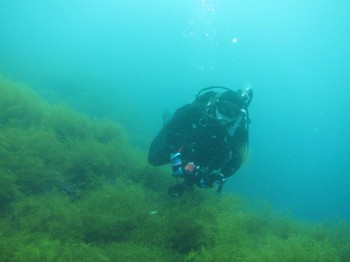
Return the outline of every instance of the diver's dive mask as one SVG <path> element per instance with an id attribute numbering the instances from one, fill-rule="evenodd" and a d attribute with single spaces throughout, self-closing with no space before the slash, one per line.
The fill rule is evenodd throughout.
<path id="1" fill-rule="evenodd" d="M 235 118 L 239 115 L 240 111 L 240 107 L 238 105 L 225 101 L 220 101 L 222 102 L 218 102 L 216 110 L 218 111 L 216 112 L 228 118 Z"/>
<path id="2" fill-rule="evenodd" d="M 200 99 L 202 93 L 212 89 L 222 89 L 226 91 L 222 92 L 212 92 L 215 94 L 205 106 L 203 111 L 204 115 L 210 119 L 218 120 L 220 124 L 225 125 L 231 125 L 234 123 L 238 123 L 243 118 L 248 120 L 248 114 L 247 109 L 252 99 L 253 95 L 252 89 L 250 85 L 249 85 L 243 90 L 234 91 L 228 88 L 219 86 L 213 86 L 205 88 L 199 91 L 196 96 L 196 99 Z"/>
<path id="3" fill-rule="evenodd" d="M 230 124 L 234 122 L 240 114 L 241 113 L 241 109 L 238 105 L 231 103 L 227 101 L 218 101 L 217 103 L 215 115 L 217 120 L 223 125 Z"/>

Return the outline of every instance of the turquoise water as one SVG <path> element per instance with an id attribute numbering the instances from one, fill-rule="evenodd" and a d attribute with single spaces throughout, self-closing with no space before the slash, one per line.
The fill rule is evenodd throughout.
<path id="1" fill-rule="evenodd" d="M 349 172 L 350 138 L 349 98 L 350 40 L 350 4 L 344 1 L 223 1 L 188 0 L 170 1 L 114 1 L 110 0 L 90 1 L 48 1 L 2 0 L 0 4 L 0 73 L 13 80 L 29 84 L 48 100 L 54 102 L 68 102 L 78 110 L 95 116 L 114 119 L 123 123 L 139 147 L 145 148 L 160 127 L 162 112 L 166 109 L 171 111 L 190 100 L 199 89 L 212 85 L 221 85 L 233 88 L 242 88 L 247 81 L 253 86 L 255 94 L 250 112 L 253 122 L 251 126 L 250 153 L 247 163 L 225 186 L 225 190 L 243 194 L 250 198 L 269 201 L 273 207 L 282 210 L 289 210 L 298 217 L 315 220 L 350 218 L 350 183 Z"/>

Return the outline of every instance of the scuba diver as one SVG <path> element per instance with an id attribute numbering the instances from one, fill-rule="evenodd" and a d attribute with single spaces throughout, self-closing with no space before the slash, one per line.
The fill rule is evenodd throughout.
<path id="1" fill-rule="evenodd" d="M 249 141 L 248 134 L 250 121 L 248 113 L 248 107 L 252 99 L 253 95 L 252 89 L 249 87 L 244 90 L 239 90 L 235 91 L 225 87 L 217 86 L 212 86 L 200 90 L 193 101 L 177 109 L 175 113 L 164 125 L 152 142 L 149 149 L 148 161 L 151 165 L 158 166 L 171 163 L 173 177 L 183 179 L 183 183 L 174 185 L 169 188 L 168 192 L 170 196 L 175 197 L 181 196 L 185 190 L 192 190 L 194 184 L 201 188 L 212 188 L 217 185 L 216 193 L 221 193 L 223 185 L 228 177 L 232 176 L 240 167 L 244 161 L 248 152 Z"/>

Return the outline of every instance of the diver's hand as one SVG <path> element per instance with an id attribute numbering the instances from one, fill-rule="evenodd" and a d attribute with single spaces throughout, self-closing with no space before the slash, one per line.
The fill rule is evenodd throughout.
<path id="1" fill-rule="evenodd" d="M 222 174 L 218 172 L 212 172 L 210 173 L 205 173 L 198 175 L 197 185 L 202 188 L 211 188 L 215 186 L 218 186 L 218 191 L 221 192 L 222 188 L 222 186 L 225 182 L 226 180 L 223 174 Z"/>
<path id="2" fill-rule="evenodd" d="M 213 186 L 213 184 L 212 173 L 207 171 L 207 169 L 203 168 L 199 168 L 196 173 L 196 182 L 197 186 L 201 187 L 202 188 L 212 188 Z"/>
<path id="3" fill-rule="evenodd" d="M 226 179 L 222 173 L 216 173 L 214 174 L 213 175 L 214 180 L 213 184 L 218 186 L 216 192 L 218 194 L 220 194 L 222 192 L 222 188 L 226 181 Z"/>
<path id="4" fill-rule="evenodd" d="M 226 181 L 226 180 L 223 174 L 221 173 L 213 173 L 211 174 L 213 186 L 214 185 L 219 185 L 217 186 L 223 185 Z"/>
<path id="5" fill-rule="evenodd" d="M 183 173 L 184 174 L 182 166 L 175 166 L 177 167 L 172 167 L 173 173 L 172 171 L 172 176 L 177 177 L 183 177 Z"/>

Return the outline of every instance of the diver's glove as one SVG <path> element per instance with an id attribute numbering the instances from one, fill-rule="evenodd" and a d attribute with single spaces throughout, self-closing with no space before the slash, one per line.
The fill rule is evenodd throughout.
<path id="1" fill-rule="evenodd" d="M 173 170 L 172 176 L 177 177 L 182 177 L 184 173 L 181 157 L 181 156 L 180 152 L 177 152 L 170 155 L 170 159 L 172 167 L 172 172 Z"/>
<path id="2" fill-rule="evenodd" d="M 218 186 L 216 192 L 216 193 L 220 194 L 222 190 L 222 188 L 224 184 L 226 181 L 226 179 L 222 173 L 216 172 L 218 173 L 212 173 L 213 179 L 214 179 L 213 184 L 213 185 L 217 185 Z"/>
<path id="3" fill-rule="evenodd" d="M 211 188 L 215 186 L 218 186 L 217 193 L 219 193 L 222 191 L 222 187 L 226 180 L 223 174 L 218 172 L 213 172 L 207 173 L 203 172 L 202 174 L 198 173 L 197 185 L 202 188 Z"/>

